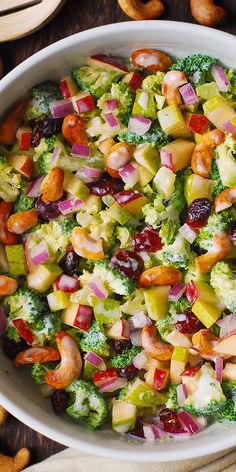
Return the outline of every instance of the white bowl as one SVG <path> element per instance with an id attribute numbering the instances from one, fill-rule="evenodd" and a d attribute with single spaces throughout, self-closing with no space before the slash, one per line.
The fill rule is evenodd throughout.
<path id="1" fill-rule="evenodd" d="M 185 23 L 158 21 L 143 21 L 114 24 L 97 28 L 71 36 L 44 49 L 25 61 L 0 81 L 1 112 L 3 112 L 15 102 L 33 85 L 47 78 L 58 79 L 70 70 L 71 65 L 83 64 L 86 56 L 96 53 L 107 53 L 116 54 L 128 57 L 131 51 L 137 48 L 154 47 L 164 51 L 174 56 L 190 54 L 196 52 L 205 52 L 220 58 L 226 66 L 236 68 L 236 40 L 233 36 L 219 31 Z M 68 417 L 57 417 L 52 411 L 48 401 L 43 399 L 29 377 L 25 375 L 23 369 L 15 370 L 11 362 L 0 352 L 0 373 L 1 377 L 0 390 L 0 403 L 15 416 L 20 420 L 32 428 L 54 440 L 67 446 L 83 450 L 88 453 L 117 459 L 141 461 L 167 461 L 191 458 L 221 451 L 236 444 L 236 423 L 226 427 L 222 425 L 215 424 L 199 434 L 186 440 L 148 444 L 129 442 L 126 436 L 122 437 L 110 431 L 105 431 L 93 433 L 76 424 Z"/>

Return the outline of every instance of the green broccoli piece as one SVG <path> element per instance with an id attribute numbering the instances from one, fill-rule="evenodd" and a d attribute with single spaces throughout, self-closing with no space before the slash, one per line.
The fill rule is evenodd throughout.
<path id="1" fill-rule="evenodd" d="M 175 301 L 170 301 L 169 304 L 169 308 L 168 310 L 171 315 L 181 314 L 191 309 L 191 305 L 185 296 L 182 296 L 179 300 Z"/>
<path id="2" fill-rule="evenodd" d="M 64 223 L 54 220 L 49 223 L 42 224 L 38 229 L 31 233 L 31 239 L 32 247 L 36 245 L 42 241 L 45 241 L 48 247 L 50 255 L 50 262 L 54 262 L 60 260 L 61 256 L 66 252 L 66 249 L 70 243 L 70 234 L 69 229 L 72 228 L 74 223 L 67 223 L 67 218 Z M 73 220 L 68 220 L 70 221 L 75 221 Z"/>
<path id="3" fill-rule="evenodd" d="M 170 245 L 164 247 L 161 252 L 160 255 L 161 260 L 167 265 L 171 265 L 177 268 L 184 269 L 188 267 L 190 260 L 190 244 L 185 240 L 181 234 L 178 234 L 174 242 Z"/>
<path id="4" fill-rule="evenodd" d="M 143 81 L 142 84 L 142 88 L 145 90 L 150 90 L 155 93 L 161 93 L 161 85 L 163 81 L 165 74 L 165 73 L 159 71 L 155 74 L 151 74 L 146 77 Z"/>
<path id="5" fill-rule="evenodd" d="M 35 324 L 31 325 L 30 328 L 34 335 L 35 339 L 34 344 L 43 344 L 50 340 L 54 338 L 61 328 L 61 321 L 60 312 L 56 312 L 58 313 L 52 313 L 45 315 L 39 319 L 38 320 Z"/>
<path id="6" fill-rule="evenodd" d="M 236 313 L 236 299 L 235 295 L 236 287 L 236 276 L 231 269 L 228 263 L 223 261 L 216 263 L 211 272 L 210 278 L 210 282 L 220 299 L 224 302 L 226 306 L 232 313 Z"/>
<path id="7" fill-rule="evenodd" d="M 202 249 L 207 251 L 211 248 L 212 244 L 213 234 L 216 230 L 223 231 L 228 231 L 232 222 L 235 220 L 235 208 L 232 208 L 224 210 L 219 213 L 212 213 L 208 219 L 207 223 L 204 227 L 200 229 L 197 237 L 194 244 L 198 245 Z"/>
<path id="8" fill-rule="evenodd" d="M 128 131 L 123 132 L 117 136 L 117 139 L 122 142 L 125 142 L 129 144 L 135 144 L 133 145 L 143 144 L 147 143 L 158 149 L 159 149 L 170 142 L 171 140 L 170 136 L 167 135 L 157 124 L 154 120 L 149 130 L 143 135 L 142 136 L 136 133 Z"/>
<path id="9" fill-rule="evenodd" d="M 48 81 L 47 81 L 33 87 L 30 93 L 30 100 L 24 115 L 24 120 L 27 122 L 33 120 L 39 120 L 46 117 L 52 116 L 51 112 L 50 107 L 51 102 L 62 99 L 61 93 L 58 84 Z"/>
<path id="10" fill-rule="evenodd" d="M 117 82 L 121 78 L 123 74 L 115 71 L 110 70 L 106 70 L 99 68 L 95 68 L 88 66 L 83 66 L 79 68 L 75 67 L 72 68 L 72 75 L 75 80 L 80 88 L 85 91 L 91 93 L 98 100 L 104 93 L 108 93 L 113 83 Z"/>
<path id="11" fill-rule="evenodd" d="M 209 179 L 215 181 L 215 185 L 212 191 L 212 196 L 214 200 L 221 192 L 227 188 L 227 187 L 224 186 L 221 180 L 217 163 L 217 159 L 213 159 L 212 163 L 212 167 L 211 172 L 209 176 Z"/>
<path id="12" fill-rule="evenodd" d="M 151 226 L 155 229 L 159 226 L 163 219 L 167 218 L 167 210 L 163 202 L 162 198 L 158 195 L 152 200 L 154 201 L 143 206 L 142 210 L 145 221 L 145 223 L 150 225 Z"/>
<path id="13" fill-rule="evenodd" d="M 112 367 L 120 369 L 118 368 L 121 368 L 126 367 L 131 365 L 132 361 L 137 354 L 141 352 L 141 347 L 134 346 L 129 349 L 123 350 L 121 354 L 118 354 L 110 359 L 110 363 Z"/>
<path id="14" fill-rule="evenodd" d="M 225 420 L 230 421 L 236 421 L 236 383 L 235 383 L 231 381 L 223 381 L 222 384 L 222 388 L 223 392 L 226 397 L 226 402 L 224 406 L 216 413 L 216 420 L 220 422 Z"/>
<path id="15" fill-rule="evenodd" d="M 117 270 L 110 267 L 109 262 L 105 260 L 95 262 L 94 270 L 92 274 L 84 271 L 83 274 L 79 278 L 81 285 L 84 286 L 88 284 L 91 279 L 97 278 L 103 281 L 110 293 L 115 293 L 119 295 L 129 296 L 133 293 L 135 286 L 135 281 L 119 273 Z"/>
<path id="16" fill-rule="evenodd" d="M 1 198 L 6 202 L 13 202 L 17 200 L 19 193 L 21 179 L 21 175 L 13 171 L 11 167 L 8 165 L 7 158 L 4 156 L 0 156 L 0 198 Z"/>
<path id="17" fill-rule="evenodd" d="M 19 318 L 29 323 L 33 323 L 38 320 L 44 310 L 44 306 L 40 298 L 33 290 L 23 288 L 18 290 L 13 294 L 7 297 L 6 301 L 9 311 L 9 316 L 11 320 Z"/>
<path id="18" fill-rule="evenodd" d="M 179 408 L 177 396 L 177 384 L 171 384 L 169 387 L 168 392 L 167 390 L 168 400 L 166 406 L 168 408 L 172 410 L 176 410 Z"/>
<path id="19" fill-rule="evenodd" d="M 135 95 L 127 84 L 123 82 L 118 83 L 112 84 L 110 92 L 105 94 L 99 99 L 97 104 L 100 109 L 104 111 L 105 107 L 105 101 L 115 99 L 118 101 L 118 109 L 112 113 L 117 114 L 118 118 L 124 125 L 128 125 L 128 122 L 131 115 Z"/>
<path id="20" fill-rule="evenodd" d="M 168 342 L 166 338 L 171 331 L 173 331 L 174 327 L 174 322 L 171 314 L 168 314 L 163 318 L 156 321 L 156 327 L 161 338 L 164 342 Z"/>
<path id="21" fill-rule="evenodd" d="M 104 423 L 108 415 L 108 410 L 107 403 L 105 399 L 99 392 L 95 385 L 91 383 L 84 380 L 78 380 L 73 382 L 70 386 L 66 388 L 66 391 L 70 393 L 70 397 L 71 405 L 65 411 L 75 420 L 79 422 L 84 419 L 86 426 L 90 429 L 97 429 L 101 427 Z"/>
<path id="22" fill-rule="evenodd" d="M 49 151 L 44 151 L 40 156 L 37 162 L 37 167 L 40 174 L 48 174 L 52 168 L 52 153 L 48 152 Z"/>
<path id="23" fill-rule="evenodd" d="M 88 332 L 76 333 L 80 338 L 80 346 L 81 350 L 85 352 L 92 351 L 96 353 L 97 355 L 106 357 L 109 356 L 109 346 L 107 342 L 107 338 L 104 333 L 101 325 L 94 319 L 91 324 Z M 76 331 L 78 330 L 73 330 Z"/>
<path id="24" fill-rule="evenodd" d="M 222 390 L 220 382 L 216 379 L 214 370 L 209 363 L 205 363 L 198 372 L 195 377 L 197 385 L 194 393 L 190 394 L 185 401 L 183 408 L 192 415 L 197 416 L 215 416 L 216 412 L 220 411 L 224 406 L 226 402 L 226 398 Z"/>
<path id="25" fill-rule="evenodd" d="M 35 199 L 33 197 L 29 197 L 26 195 L 28 184 L 27 182 L 22 180 L 21 183 L 19 195 L 17 200 L 15 203 L 14 207 L 14 211 L 15 213 L 25 211 L 27 211 L 33 208 Z"/>
<path id="26" fill-rule="evenodd" d="M 65 236 L 70 237 L 73 229 L 74 229 L 74 227 L 78 226 L 78 224 L 76 220 L 72 218 L 71 219 L 67 218 L 66 218 L 62 220 L 61 219 L 60 224 L 62 232 Z"/>
<path id="27" fill-rule="evenodd" d="M 44 384 L 45 382 L 45 375 L 46 375 L 48 371 L 56 369 L 55 368 L 55 362 L 46 362 L 44 363 L 34 363 L 31 368 L 31 375 L 33 380 L 35 384 L 40 385 Z"/>
<path id="28" fill-rule="evenodd" d="M 186 75 L 188 79 L 193 81 L 197 85 L 212 81 L 212 77 L 211 72 L 212 66 L 219 61 L 215 58 L 205 54 L 201 54 L 197 53 L 199 54 L 194 54 L 180 58 L 171 66 L 171 70 L 183 71 Z"/>
<path id="29" fill-rule="evenodd" d="M 174 192 L 171 197 L 170 202 L 171 207 L 175 210 L 180 214 L 183 210 L 185 208 L 186 202 L 184 191 L 185 180 L 192 174 L 192 171 L 190 167 L 186 168 L 181 171 L 177 172 L 176 177 L 175 184 L 175 188 Z"/>
<path id="30" fill-rule="evenodd" d="M 8 327 L 6 332 L 6 336 L 7 338 L 16 342 L 19 342 L 20 340 L 20 335 L 18 331 L 15 327 L 11 322 L 12 321 L 8 320 Z"/>
<path id="31" fill-rule="evenodd" d="M 162 221 L 161 226 L 159 233 L 160 238 L 161 236 L 162 244 L 167 245 L 172 244 L 174 241 L 176 237 L 180 227 L 179 219 L 178 218 L 176 219 L 166 219 Z"/>

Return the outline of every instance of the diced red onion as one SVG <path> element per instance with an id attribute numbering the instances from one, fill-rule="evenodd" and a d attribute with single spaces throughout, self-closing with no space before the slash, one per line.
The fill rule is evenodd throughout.
<path id="1" fill-rule="evenodd" d="M 188 413 L 184 411 L 178 414 L 178 417 L 181 422 L 185 428 L 189 431 L 190 434 L 194 434 L 200 431 L 200 426 L 194 418 Z"/>
<path id="2" fill-rule="evenodd" d="M 127 380 L 124 378 L 118 377 L 118 378 L 108 381 L 110 382 L 105 383 L 99 388 L 99 392 L 102 393 L 109 392 L 113 392 L 124 387 L 127 383 Z"/>
<path id="3" fill-rule="evenodd" d="M 31 197 L 37 198 L 38 197 L 41 195 L 41 186 L 43 179 L 44 181 L 45 176 L 43 175 L 32 181 L 27 190 L 26 195 L 26 196 Z"/>
<path id="4" fill-rule="evenodd" d="M 62 274 L 57 281 L 57 288 L 55 289 L 61 290 L 65 292 L 72 293 L 76 291 L 79 288 L 80 284 L 79 280 L 78 279 L 75 275 L 73 276 L 68 275 L 66 274 Z"/>
<path id="5" fill-rule="evenodd" d="M 169 293 L 169 301 L 178 301 L 182 296 L 185 293 L 186 285 L 182 283 L 181 283 L 173 286 Z"/>
<path id="6" fill-rule="evenodd" d="M 214 78 L 218 87 L 219 91 L 224 92 L 228 92 L 230 84 L 230 83 L 223 69 L 220 65 L 216 64 L 214 64 L 211 71 L 212 75 Z"/>
<path id="7" fill-rule="evenodd" d="M 106 370 L 106 365 L 103 359 L 93 352 L 91 351 L 90 351 L 85 355 L 84 359 L 88 362 L 93 366 L 99 369 L 100 370 Z"/>
<path id="8" fill-rule="evenodd" d="M 53 165 L 57 165 L 56 164 L 60 155 L 61 151 L 62 150 L 60 145 L 57 145 L 54 149 L 53 153 L 51 158 Z"/>
<path id="9" fill-rule="evenodd" d="M 132 331 L 130 334 L 130 339 L 133 345 L 136 346 L 142 346 L 142 341 L 141 334 L 142 330 L 137 330 L 139 329 Z"/>
<path id="10" fill-rule="evenodd" d="M 220 337 L 222 337 L 236 330 L 236 316 L 232 314 L 233 315 L 228 315 L 224 317 L 224 318 L 217 321 L 216 323 L 220 328 Z"/>
<path id="11" fill-rule="evenodd" d="M 107 122 L 111 128 L 116 128 L 119 124 L 113 113 L 107 113 L 106 115 L 105 113 L 105 118 Z"/>
<path id="12" fill-rule="evenodd" d="M 4 307 L 0 307 L 0 335 L 4 334 L 6 332 L 7 328 L 7 322 L 5 312 L 3 308 Z"/>
<path id="13" fill-rule="evenodd" d="M 94 179 L 98 179 L 101 175 L 102 174 L 102 170 L 100 169 L 87 166 L 84 165 L 83 167 L 83 171 L 85 175 Z"/>
<path id="14" fill-rule="evenodd" d="M 223 359 L 219 357 L 216 357 L 215 360 L 215 364 L 216 380 L 219 380 L 217 381 L 222 382 L 223 363 Z"/>
<path id="15" fill-rule="evenodd" d="M 144 116 L 134 115 L 136 116 L 132 116 L 129 121 L 128 127 L 130 131 L 138 134 L 139 135 L 143 135 L 150 129 L 151 123 L 152 123 L 150 119 L 143 117 Z"/>
<path id="16" fill-rule="evenodd" d="M 139 176 L 138 171 L 135 165 L 131 163 L 130 163 L 126 165 L 119 170 L 119 174 L 123 181 L 124 182 L 129 186 L 132 187 L 139 181 Z"/>
<path id="17" fill-rule="evenodd" d="M 155 424 L 152 425 L 152 426 L 154 434 L 156 439 L 161 439 L 166 436 L 166 433 L 160 428 Z"/>
<path id="18" fill-rule="evenodd" d="M 72 145 L 71 153 L 72 155 L 77 157 L 77 156 L 85 158 L 89 158 L 90 156 L 90 146 L 81 144 L 76 144 L 76 143 Z"/>
<path id="19" fill-rule="evenodd" d="M 137 329 L 142 329 L 142 328 L 151 324 L 153 324 L 152 323 L 149 317 L 142 311 L 136 313 L 132 316 L 128 319 L 130 327 L 130 330 L 133 331 Z"/>
<path id="20" fill-rule="evenodd" d="M 197 231 L 193 230 L 189 225 L 185 223 L 184 225 L 180 227 L 179 232 L 191 245 L 193 243 L 197 236 Z"/>
<path id="21" fill-rule="evenodd" d="M 195 281 L 190 281 L 187 286 L 186 291 L 186 296 L 188 300 L 191 305 L 198 299 L 199 295 L 199 291 L 198 291 L 194 282 Z"/>
<path id="22" fill-rule="evenodd" d="M 193 87 L 190 83 L 187 83 L 179 88 L 180 93 L 184 101 L 187 105 L 193 105 L 199 102 L 199 100 Z"/>
<path id="23" fill-rule="evenodd" d="M 50 107 L 51 112 L 53 117 L 56 118 L 62 118 L 68 114 L 72 113 L 73 111 L 73 104 L 68 100 L 58 100 L 60 101 L 55 101 L 51 102 Z"/>
<path id="24" fill-rule="evenodd" d="M 146 363 L 148 359 L 147 355 L 145 351 L 142 351 L 139 353 L 133 358 L 132 363 L 137 369 L 142 369 Z"/>
<path id="25" fill-rule="evenodd" d="M 66 215 L 78 211 L 84 203 L 82 200 L 74 198 L 70 198 L 62 201 L 58 203 L 58 207 L 60 211 L 63 215 Z"/>
<path id="26" fill-rule="evenodd" d="M 101 300 L 107 298 L 108 294 L 108 292 L 106 288 L 105 287 L 102 282 L 97 279 L 95 279 L 90 283 L 88 284 L 91 289 L 96 297 Z"/>
<path id="27" fill-rule="evenodd" d="M 116 99 L 113 99 L 105 101 L 105 109 L 108 111 L 112 111 L 118 108 L 118 101 Z"/>
<path id="28" fill-rule="evenodd" d="M 163 149 L 160 150 L 160 155 L 161 165 L 170 169 L 171 171 L 173 167 L 172 160 L 172 155 L 170 151 Z"/>
<path id="29" fill-rule="evenodd" d="M 31 249 L 31 258 L 32 262 L 36 265 L 39 265 L 44 263 L 49 260 L 50 256 L 49 251 L 47 245 L 45 241 L 42 241 Z"/>
<path id="30" fill-rule="evenodd" d="M 230 121 L 223 123 L 223 125 L 224 129 L 228 132 L 232 134 L 233 138 L 236 139 L 236 126 Z"/>
<path id="31" fill-rule="evenodd" d="M 179 384 L 176 389 L 177 395 L 177 399 L 179 407 L 182 407 L 184 405 L 185 401 L 188 396 L 188 391 L 185 385 L 183 384 Z"/>

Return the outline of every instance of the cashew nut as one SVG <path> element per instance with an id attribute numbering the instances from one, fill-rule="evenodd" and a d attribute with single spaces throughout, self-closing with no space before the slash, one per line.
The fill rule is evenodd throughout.
<path id="1" fill-rule="evenodd" d="M 217 129 L 215 129 L 203 135 L 201 142 L 197 144 L 194 150 L 191 161 L 191 166 L 194 173 L 199 175 L 204 178 L 208 178 L 211 171 L 212 160 L 213 154 L 213 149 L 225 140 L 225 136 L 224 132 Z"/>
<path id="2" fill-rule="evenodd" d="M 155 326 L 154 325 L 150 325 L 144 327 L 141 334 L 142 346 L 149 356 L 155 359 L 163 361 L 166 361 L 171 359 L 173 350 L 173 346 L 170 345 L 162 342 L 158 340 Z"/>
<path id="3" fill-rule="evenodd" d="M 33 347 L 25 350 L 17 354 L 15 358 L 14 363 L 15 367 L 18 367 L 23 364 L 30 364 L 40 362 L 58 361 L 60 360 L 60 356 L 59 352 L 55 349 L 49 346 L 45 346 L 43 347 Z"/>
<path id="4" fill-rule="evenodd" d="M 165 74 L 162 85 L 162 95 L 166 98 L 166 102 L 168 106 L 169 105 L 175 104 L 180 105 L 182 102 L 179 90 L 180 89 L 178 88 L 187 83 L 187 79 L 184 73 L 180 71 L 170 71 Z"/>
<path id="5" fill-rule="evenodd" d="M 0 468 L 1 472 L 21 472 L 28 464 L 30 460 L 30 451 L 26 448 L 21 448 L 14 457 L 10 457 L 2 454 L 0 454 Z"/>
<path id="6" fill-rule="evenodd" d="M 236 188 L 227 188 L 218 195 L 215 199 L 214 204 L 216 212 L 219 212 L 232 206 L 232 204 L 236 202 Z"/>
<path id="7" fill-rule="evenodd" d="M 156 49 L 146 48 L 142 48 L 144 49 L 139 49 L 132 52 L 130 60 L 133 66 L 147 70 L 153 73 L 155 73 L 159 71 L 164 72 L 168 71 L 169 67 L 171 66 L 172 62 L 171 58 L 164 53 Z"/>
<path id="8" fill-rule="evenodd" d="M 161 0 L 150 0 L 145 4 L 140 0 L 118 0 L 119 5 L 126 14 L 133 19 L 138 20 L 146 20 L 160 17 L 164 11 L 164 6 Z"/>
<path id="9" fill-rule="evenodd" d="M 210 271 L 213 266 L 219 261 L 223 260 L 231 251 L 231 245 L 230 236 L 225 232 L 219 231 L 215 231 L 213 237 L 212 245 L 207 253 L 195 258 L 197 268 L 200 274 L 204 274 Z"/>
<path id="10" fill-rule="evenodd" d="M 170 285 L 172 286 L 176 284 L 181 283 L 182 279 L 182 275 L 181 271 L 172 266 L 157 266 L 146 270 L 140 275 L 139 282 L 140 287 L 148 287 L 152 285 Z"/>
<path id="11" fill-rule="evenodd" d="M 1 405 L 0 408 L 0 426 L 4 425 L 6 421 L 8 414 L 8 413 Z"/>
<path id="12" fill-rule="evenodd" d="M 79 378 L 81 372 L 82 366 L 82 361 L 80 353 L 74 340 L 69 334 L 61 330 L 56 336 L 56 340 L 61 357 L 61 363 L 59 368 L 55 370 L 47 372 L 45 379 L 46 383 L 52 387 L 56 389 L 63 389 L 70 385 L 74 381 Z"/>
<path id="13" fill-rule="evenodd" d="M 191 12 L 196 21 L 202 25 L 209 26 L 213 27 L 220 24 L 224 22 L 226 18 L 226 12 L 221 6 L 216 6 L 213 0 L 190 0 L 190 4 Z"/>

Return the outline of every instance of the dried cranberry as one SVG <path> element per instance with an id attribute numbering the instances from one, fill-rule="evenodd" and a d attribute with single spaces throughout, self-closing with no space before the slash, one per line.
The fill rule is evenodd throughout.
<path id="1" fill-rule="evenodd" d="M 12 360 L 16 357 L 17 354 L 25 350 L 29 347 L 27 342 L 21 338 L 20 339 L 17 343 L 16 341 L 10 339 L 6 336 L 4 336 L 3 339 L 3 343 L 2 347 L 3 351 L 8 358 Z"/>
<path id="2" fill-rule="evenodd" d="M 116 339 L 118 340 L 114 340 L 114 347 L 116 352 L 119 353 L 123 352 L 125 350 L 130 349 L 132 345 L 130 340 L 120 340 Z"/>
<path id="3" fill-rule="evenodd" d="M 235 241 L 236 239 L 236 222 L 234 222 L 231 227 L 230 233 L 230 237 L 232 241 Z"/>
<path id="4" fill-rule="evenodd" d="M 79 264 L 80 258 L 75 252 L 72 247 L 71 245 L 67 250 L 66 253 L 59 263 L 60 266 L 65 274 L 69 275 L 73 275 L 77 273 L 79 269 Z"/>
<path id="5" fill-rule="evenodd" d="M 203 227 L 207 222 L 211 209 L 211 203 L 209 199 L 207 198 L 198 198 L 200 199 L 195 199 L 190 205 L 188 209 L 186 221 L 187 224 L 192 227 L 197 229 Z"/>
<path id="6" fill-rule="evenodd" d="M 137 437 L 141 438 L 145 438 L 144 434 L 143 427 L 142 423 L 139 421 L 137 421 L 134 429 L 128 433 L 130 434 Z"/>
<path id="7" fill-rule="evenodd" d="M 160 420 L 163 424 L 164 430 L 169 433 L 184 432 L 184 429 L 180 421 L 176 412 L 168 409 L 169 408 L 165 408 L 161 410 L 159 414 Z"/>
<path id="8" fill-rule="evenodd" d="M 112 267 L 122 274 L 130 278 L 135 279 L 137 280 L 142 272 L 143 272 L 144 266 L 143 260 L 140 256 L 129 250 L 120 250 L 116 252 L 116 253 L 111 259 L 110 263 Z"/>
<path id="9" fill-rule="evenodd" d="M 88 184 L 91 190 L 91 194 L 99 196 L 104 196 L 110 194 L 112 195 L 115 194 L 123 189 L 124 185 L 122 181 L 118 179 L 104 179 L 103 177 L 103 179 L 97 182 Z"/>
<path id="10" fill-rule="evenodd" d="M 154 231 L 148 228 L 141 232 L 142 233 L 137 233 L 134 237 L 132 248 L 133 250 L 138 252 L 145 251 L 151 253 L 155 252 L 158 250 L 162 249 L 162 246 L 161 239 L 158 234 Z"/>
<path id="11" fill-rule="evenodd" d="M 190 311 L 185 313 L 186 317 L 186 320 L 181 321 L 177 321 L 175 325 L 176 329 L 180 332 L 184 334 L 191 334 L 195 333 L 204 327 L 203 326 L 202 324 L 192 311 Z"/>
<path id="12" fill-rule="evenodd" d="M 119 374 L 120 376 L 128 379 L 129 380 L 130 380 L 135 377 L 138 372 L 138 369 L 132 364 L 130 365 L 119 369 Z"/>
<path id="13" fill-rule="evenodd" d="M 65 411 L 68 405 L 69 400 L 70 396 L 69 393 L 64 390 L 57 389 L 53 394 L 51 398 L 51 404 L 53 409 L 56 414 L 59 414 Z"/>
<path id="14" fill-rule="evenodd" d="M 58 204 L 61 200 L 56 201 L 52 202 L 45 202 L 39 197 L 36 202 L 35 204 L 35 208 L 39 217 L 45 221 L 49 221 L 58 217 L 61 213 L 59 209 Z"/>
<path id="15" fill-rule="evenodd" d="M 62 119 L 55 119 L 48 117 L 41 120 L 36 121 L 32 131 L 31 143 L 33 147 L 35 147 L 39 145 L 40 141 L 43 137 L 49 137 L 59 132 L 61 128 L 62 123 Z"/>

